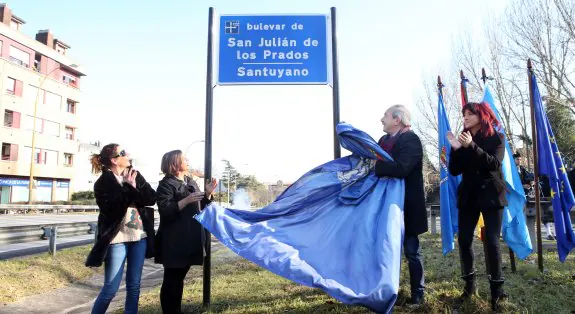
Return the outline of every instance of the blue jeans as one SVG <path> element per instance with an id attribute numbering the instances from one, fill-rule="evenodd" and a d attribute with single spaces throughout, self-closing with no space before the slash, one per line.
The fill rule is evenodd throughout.
<path id="1" fill-rule="evenodd" d="M 97 298 L 92 309 L 92 314 L 104 314 L 119 288 L 122 280 L 124 265 L 127 258 L 126 281 L 126 296 L 124 313 L 137 313 L 140 290 L 140 283 L 147 245 L 146 238 L 136 242 L 130 242 L 113 244 L 109 247 L 104 265 L 105 271 L 105 278 L 104 285 Z"/>
<path id="2" fill-rule="evenodd" d="M 418 236 L 410 236 L 406 235 L 404 238 L 404 253 L 407 258 L 410 278 L 411 294 L 412 296 L 416 295 L 423 296 L 424 292 L 425 283 L 424 278 L 424 270 L 423 263 L 420 252 L 420 245 L 419 241 Z"/>

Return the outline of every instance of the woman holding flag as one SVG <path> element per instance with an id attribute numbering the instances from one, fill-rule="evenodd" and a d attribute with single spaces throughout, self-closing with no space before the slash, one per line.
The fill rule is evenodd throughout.
<path id="1" fill-rule="evenodd" d="M 184 280 L 192 265 L 203 265 L 205 243 L 208 239 L 203 228 L 193 217 L 202 210 L 213 200 L 212 194 L 217 184 L 215 179 L 205 188 L 205 192 L 201 191 L 199 186 L 188 176 L 189 170 L 188 161 L 180 150 L 174 150 L 164 154 L 161 163 L 161 171 L 166 175 L 159 183 L 157 190 L 157 203 L 160 216 L 160 223 L 157 234 L 155 262 L 163 264 L 164 268 L 164 275 L 160 293 L 160 301 L 163 313 L 181 313 L 181 308 Z"/>
<path id="2" fill-rule="evenodd" d="M 484 220 L 486 232 L 485 233 L 488 256 L 489 279 L 491 291 L 491 304 L 493 310 L 497 310 L 502 299 L 507 298 L 507 294 L 503 292 L 504 279 L 502 275 L 500 246 L 499 237 L 502 225 L 502 217 L 503 209 L 507 204 L 505 185 L 502 172 L 502 163 L 505 153 L 504 136 L 495 130 L 500 125 L 494 113 L 487 103 L 470 103 L 465 104 L 462 110 L 464 121 L 464 130 L 457 138 L 450 132 L 446 135 L 452 147 L 449 169 L 450 174 L 456 176 L 462 174 L 462 180 L 458 188 L 458 214 L 459 234 L 458 238 L 462 275 L 465 285 L 461 299 L 466 300 L 476 293 L 474 258 L 472 243 L 475 229 L 481 213 Z"/>

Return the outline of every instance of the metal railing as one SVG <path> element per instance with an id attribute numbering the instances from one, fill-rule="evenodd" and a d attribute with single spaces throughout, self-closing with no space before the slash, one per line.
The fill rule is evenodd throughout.
<path id="1" fill-rule="evenodd" d="M 41 213 L 43 214 L 48 213 L 53 213 L 58 214 L 62 213 L 79 212 L 97 212 L 99 209 L 97 205 L 58 205 L 28 204 L 0 204 L 0 213 L 7 214 L 18 214 Z"/>

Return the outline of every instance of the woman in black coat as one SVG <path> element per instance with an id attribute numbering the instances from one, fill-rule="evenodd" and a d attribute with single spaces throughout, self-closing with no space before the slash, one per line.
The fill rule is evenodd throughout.
<path id="1" fill-rule="evenodd" d="M 159 183 L 157 190 L 157 201 L 160 218 L 160 224 L 157 235 L 156 262 L 164 265 L 164 277 L 161 289 L 160 296 L 162 311 L 167 314 L 180 313 L 184 281 L 187 273 L 192 265 L 202 265 L 205 252 L 206 233 L 200 223 L 193 218 L 211 202 L 211 195 L 216 185 L 215 178 L 210 185 L 206 186 L 206 193 L 202 192 L 194 181 L 185 175 L 189 172 L 188 162 L 179 149 L 163 154 L 161 169 L 165 176 Z"/>
<path id="2" fill-rule="evenodd" d="M 474 259 L 472 244 L 474 231 L 481 213 L 485 223 L 489 270 L 489 277 L 491 292 L 491 305 L 494 310 L 498 309 L 500 301 L 508 296 L 503 291 L 504 279 L 502 275 L 499 239 L 502 223 L 503 208 L 507 205 L 505 184 L 502 172 L 502 163 L 505 153 L 504 136 L 495 130 L 499 125 L 495 115 L 486 102 L 481 103 L 469 103 L 463 107 L 462 111 L 464 119 L 464 130 L 457 139 L 450 131 L 447 136 L 452 148 L 449 168 L 450 174 L 456 176 L 462 174 L 462 180 L 458 188 L 458 214 L 459 233 L 458 240 L 461 260 L 462 277 L 466 283 L 461 299 L 465 299 L 476 293 Z"/>
<path id="3" fill-rule="evenodd" d="M 153 257 L 154 225 L 153 210 L 144 206 L 152 206 L 156 201 L 155 192 L 139 172 L 131 168 L 129 154 L 117 144 L 109 144 L 104 146 L 99 154 L 92 155 L 91 160 L 93 174 L 103 173 L 94 184 L 94 191 L 97 204 L 99 208 L 98 223 L 98 237 L 86 260 L 86 266 L 93 267 L 99 267 L 104 263 L 105 272 L 104 285 L 93 306 L 92 313 L 105 313 L 111 301 L 114 297 L 120 285 L 125 262 L 127 261 L 126 274 L 126 290 L 125 313 L 137 313 L 140 290 L 141 275 L 145 258 Z"/>

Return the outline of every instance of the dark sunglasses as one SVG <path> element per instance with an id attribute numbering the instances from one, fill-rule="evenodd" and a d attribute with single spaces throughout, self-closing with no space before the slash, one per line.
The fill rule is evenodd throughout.
<path id="1" fill-rule="evenodd" d="M 127 154 L 125 150 L 123 150 L 119 152 L 118 155 L 111 157 L 114 158 L 121 157 L 125 157 Z"/>

